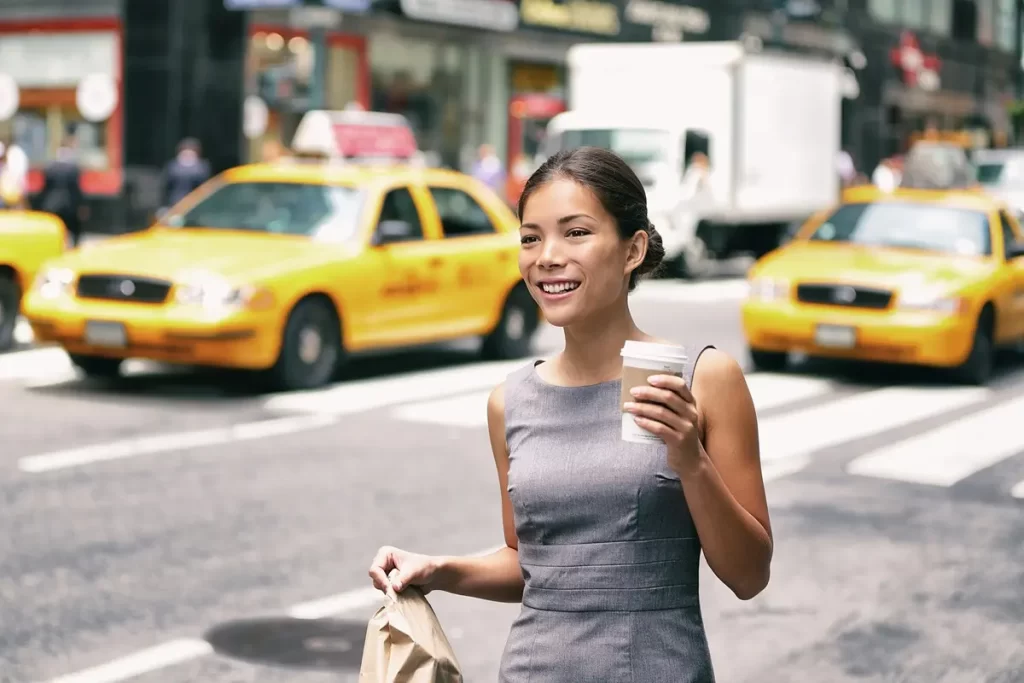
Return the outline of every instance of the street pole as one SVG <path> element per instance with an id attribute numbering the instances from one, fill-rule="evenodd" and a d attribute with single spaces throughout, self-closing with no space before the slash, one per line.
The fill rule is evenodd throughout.
<path id="1" fill-rule="evenodd" d="M 326 34 L 326 29 L 322 27 L 310 28 L 310 46 L 313 51 L 313 69 L 311 77 L 310 98 L 310 110 L 323 109 L 325 105 L 326 71 L 326 64 L 328 56 Z"/>

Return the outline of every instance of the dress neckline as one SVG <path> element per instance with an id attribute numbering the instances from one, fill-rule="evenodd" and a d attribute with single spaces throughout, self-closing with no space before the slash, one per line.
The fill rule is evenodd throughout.
<path id="1" fill-rule="evenodd" d="M 560 385 L 554 384 L 542 378 L 537 370 L 538 366 L 546 361 L 543 360 L 535 360 L 530 367 L 530 375 L 543 386 L 560 390 L 587 390 L 598 389 L 607 386 L 621 386 L 621 378 L 614 379 L 596 383 L 581 385 Z"/>

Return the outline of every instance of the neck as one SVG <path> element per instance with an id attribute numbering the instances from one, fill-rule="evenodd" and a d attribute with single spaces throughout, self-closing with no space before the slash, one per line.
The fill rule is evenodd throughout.
<path id="1" fill-rule="evenodd" d="M 595 316 L 593 320 L 575 325 L 564 329 L 565 347 L 559 359 L 560 368 L 566 380 L 574 384 L 591 384 L 620 378 L 622 370 L 621 350 L 626 340 L 650 340 L 649 336 L 642 332 L 634 322 L 627 305 L 618 304 L 605 315 Z"/>

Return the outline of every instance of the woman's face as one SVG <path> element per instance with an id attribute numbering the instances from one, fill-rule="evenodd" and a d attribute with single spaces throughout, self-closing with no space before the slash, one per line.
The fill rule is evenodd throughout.
<path id="1" fill-rule="evenodd" d="M 624 297 L 628 290 L 628 275 L 642 260 L 645 252 L 647 235 L 642 231 L 629 240 L 621 239 L 614 219 L 591 191 L 569 179 L 556 179 L 537 188 L 529 197 L 523 209 L 519 265 L 522 276 L 547 321 L 557 327 L 566 327 L 601 312 Z"/>

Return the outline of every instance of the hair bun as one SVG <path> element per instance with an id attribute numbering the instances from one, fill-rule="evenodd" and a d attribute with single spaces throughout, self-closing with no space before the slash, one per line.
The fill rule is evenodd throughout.
<path id="1" fill-rule="evenodd" d="M 638 267 L 636 271 L 638 275 L 647 275 L 657 270 L 660 266 L 665 256 L 665 251 L 662 237 L 653 224 L 648 220 L 646 229 L 645 230 L 648 235 L 648 244 L 646 253 L 643 261 Z"/>

